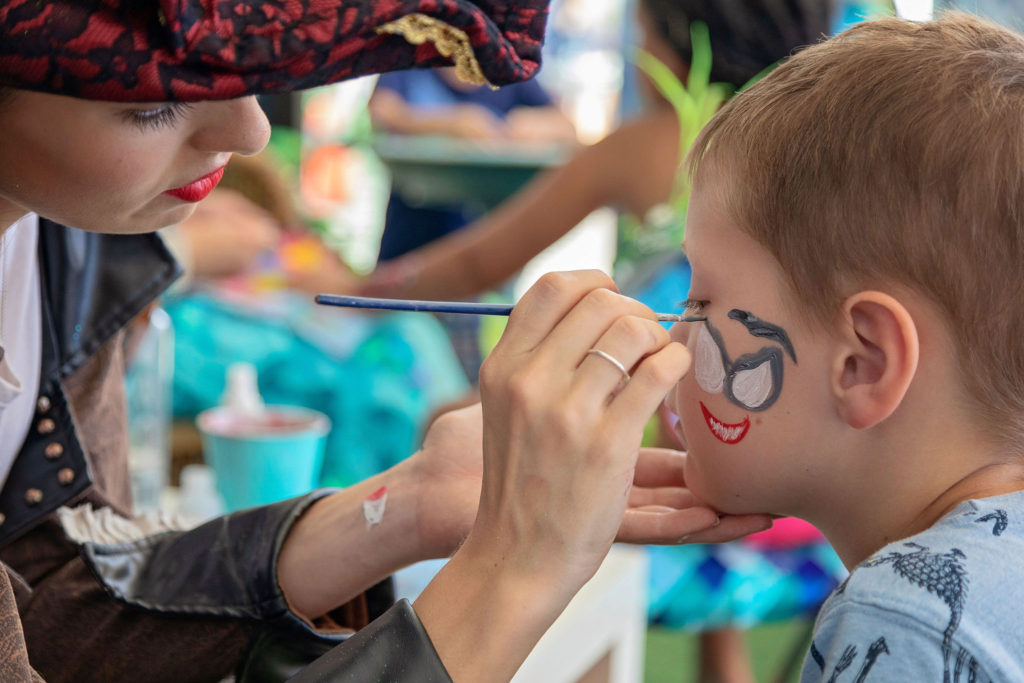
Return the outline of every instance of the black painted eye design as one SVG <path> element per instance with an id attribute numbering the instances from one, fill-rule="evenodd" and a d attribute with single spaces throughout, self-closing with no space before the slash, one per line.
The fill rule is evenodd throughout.
<path id="1" fill-rule="evenodd" d="M 764 347 L 753 354 L 746 354 L 733 361 L 729 359 L 719 332 L 705 320 L 697 334 L 696 351 L 694 361 L 694 373 L 698 386 L 704 391 L 712 394 L 723 393 L 727 399 L 746 410 L 755 411 L 765 410 L 777 399 L 781 391 L 783 362 L 782 352 L 776 347 Z"/>
<path id="2" fill-rule="evenodd" d="M 764 410 L 774 402 L 781 391 L 782 381 L 782 353 L 777 347 L 765 347 L 755 353 L 742 356 L 733 364 L 728 376 L 725 391 L 725 396 L 738 405 L 752 411 Z"/>

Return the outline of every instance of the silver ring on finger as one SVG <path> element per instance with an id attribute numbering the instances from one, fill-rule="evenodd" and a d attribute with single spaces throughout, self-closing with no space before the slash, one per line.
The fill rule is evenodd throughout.
<path id="1" fill-rule="evenodd" d="M 605 360 L 613 365 L 623 376 L 623 380 L 627 382 L 631 379 L 630 373 L 627 370 L 623 363 L 611 355 L 597 348 L 592 348 L 587 351 L 587 355 L 595 355 Z"/>

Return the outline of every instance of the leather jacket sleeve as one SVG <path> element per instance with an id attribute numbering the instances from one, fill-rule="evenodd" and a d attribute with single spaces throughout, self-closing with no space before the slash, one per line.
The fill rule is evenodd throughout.
<path id="1" fill-rule="evenodd" d="M 452 683 L 450 678 L 424 628 L 407 600 L 401 600 L 368 626 L 335 647 L 290 679 L 288 683 L 318 683 L 330 681 L 343 681 L 353 683 L 370 683 L 386 679 L 395 683 Z"/>
<path id="2" fill-rule="evenodd" d="M 26 579 L 27 594 L 17 600 L 30 663 L 48 681 L 175 681 L 220 681 L 230 674 L 249 672 L 241 681 L 282 681 L 371 621 L 368 602 L 389 598 L 390 584 L 380 585 L 329 615 L 319 629 L 290 611 L 276 579 L 277 556 L 289 528 L 310 504 L 331 491 L 322 490 L 303 497 L 227 515 L 188 531 L 169 531 L 123 543 L 71 542 L 57 525 L 44 525 L 35 534 L 30 547 L 47 558 L 24 563 L 34 574 Z"/>
<path id="3" fill-rule="evenodd" d="M 42 680 L 30 665 L 12 583 L 11 572 L 4 567 L 0 567 L 0 680 L 12 682 L 34 682 Z M 14 575 L 13 579 L 17 582 L 18 576 Z"/>

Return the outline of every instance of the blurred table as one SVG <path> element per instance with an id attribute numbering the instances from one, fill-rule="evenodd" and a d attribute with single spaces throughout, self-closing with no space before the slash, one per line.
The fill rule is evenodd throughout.
<path id="1" fill-rule="evenodd" d="M 477 141 L 435 136 L 389 135 L 383 134 L 374 139 L 373 148 L 391 172 L 393 186 L 407 201 L 426 206 L 434 205 L 473 204 L 484 210 L 492 208 L 517 191 L 539 171 L 562 163 L 568 158 L 571 148 L 563 144 L 510 141 Z"/>
<path id="2" fill-rule="evenodd" d="M 537 644 L 514 677 L 511 683 L 640 683 L 643 677 L 644 647 L 647 623 L 648 569 L 647 555 L 643 547 L 615 544 L 590 582 L 585 584 Z M 443 565 L 444 559 L 418 563 L 394 575 L 396 597 L 413 601 Z"/>

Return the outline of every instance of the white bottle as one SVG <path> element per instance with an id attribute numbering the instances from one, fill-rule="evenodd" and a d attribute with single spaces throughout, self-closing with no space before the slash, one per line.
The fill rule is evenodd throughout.
<path id="1" fill-rule="evenodd" d="M 245 362 L 238 362 L 228 366 L 225 389 L 220 399 L 220 404 L 223 408 L 236 414 L 248 417 L 258 417 L 264 412 L 265 406 L 257 384 L 257 374 L 256 369 L 252 364 Z"/>

